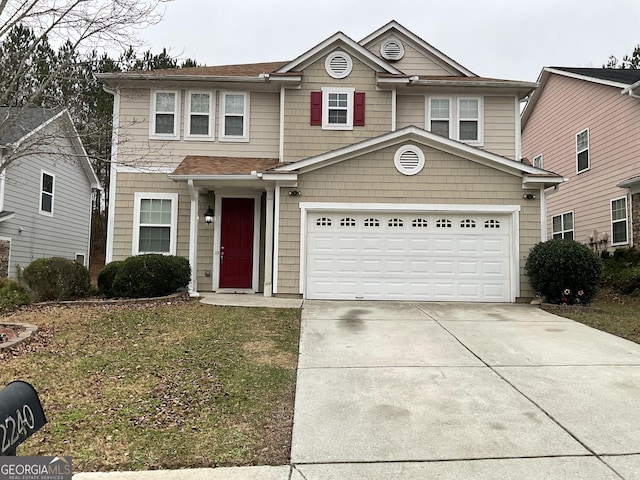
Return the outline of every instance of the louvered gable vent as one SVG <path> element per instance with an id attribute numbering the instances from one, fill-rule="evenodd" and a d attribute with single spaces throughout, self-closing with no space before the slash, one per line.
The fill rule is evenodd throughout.
<path id="1" fill-rule="evenodd" d="M 325 68 L 327 72 L 332 78 L 341 79 L 347 77 L 351 73 L 353 66 L 352 60 L 350 56 L 344 52 L 340 51 L 336 51 L 328 56 L 325 62 Z"/>
<path id="2" fill-rule="evenodd" d="M 411 145 L 407 145 L 398 149 L 394 158 L 394 163 L 398 171 L 403 174 L 408 176 L 417 174 L 424 168 L 425 162 L 424 153 L 418 147 Z"/>
<path id="3" fill-rule="evenodd" d="M 396 61 L 402 59 L 404 55 L 404 49 L 403 44 L 399 40 L 394 38 L 391 38 L 382 43 L 381 48 L 381 54 L 384 59 L 392 61 Z"/>

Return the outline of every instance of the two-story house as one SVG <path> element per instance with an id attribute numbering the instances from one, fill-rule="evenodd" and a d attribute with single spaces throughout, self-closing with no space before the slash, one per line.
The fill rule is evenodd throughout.
<path id="1" fill-rule="evenodd" d="M 512 302 L 533 294 L 522 269 L 529 249 L 543 238 L 544 190 L 563 181 L 562 177 L 520 162 L 520 103 L 537 85 L 533 83 L 479 77 L 393 20 L 358 42 L 339 31 L 292 60 L 272 63 L 102 74 L 100 78 L 115 97 L 114 120 L 115 125 L 107 247 L 107 262 L 150 251 L 187 256 L 193 269 L 191 291 L 250 292 L 315 299 L 373 299 Z"/>
<path id="2" fill-rule="evenodd" d="M 588 245 L 597 252 L 640 243 L 640 136 L 637 129 L 640 124 L 640 70 L 591 68 L 547 67 L 542 70 L 539 79 L 540 86 L 532 95 L 523 112 L 522 119 L 522 153 L 536 166 L 556 172 L 570 180 L 557 191 L 548 195 L 548 234 L 550 238 L 570 238 Z"/>

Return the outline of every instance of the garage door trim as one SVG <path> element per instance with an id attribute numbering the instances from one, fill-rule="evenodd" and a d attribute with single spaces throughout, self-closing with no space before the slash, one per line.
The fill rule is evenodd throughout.
<path id="1" fill-rule="evenodd" d="M 446 213 L 459 214 L 463 213 L 511 215 L 510 248 L 510 280 L 511 302 L 515 302 L 516 297 L 520 296 L 519 239 L 519 214 L 521 209 L 520 205 L 478 205 L 456 204 L 401 204 L 314 202 L 300 202 L 299 206 L 301 211 L 300 232 L 300 253 L 299 292 L 306 299 L 307 251 L 307 232 L 308 216 L 310 212 L 325 211 L 362 212 L 373 211 L 383 212 L 387 211 L 407 213 L 411 212 L 428 214 L 439 213 Z"/>

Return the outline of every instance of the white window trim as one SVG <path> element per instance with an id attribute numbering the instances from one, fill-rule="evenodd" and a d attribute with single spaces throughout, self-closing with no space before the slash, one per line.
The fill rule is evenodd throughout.
<path id="1" fill-rule="evenodd" d="M 84 253 L 79 252 L 75 252 L 74 261 L 78 262 L 78 256 L 82 256 L 83 258 L 83 260 L 82 265 L 86 267 L 87 267 L 87 262 L 88 256 Z"/>
<path id="2" fill-rule="evenodd" d="M 149 135 L 149 139 L 168 140 L 179 140 L 180 136 L 179 126 L 180 110 L 181 101 L 180 100 L 180 90 L 152 90 L 150 97 Z M 171 93 L 175 94 L 174 128 L 173 134 L 166 134 L 156 133 L 156 96 L 160 93 Z M 159 112 L 162 113 L 169 113 L 167 112 Z"/>
<path id="3" fill-rule="evenodd" d="M 457 117 L 456 122 L 456 138 L 460 141 L 470 145 L 483 145 L 484 133 L 484 118 L 483 97 L 472 97 L 466 96 L 464 97 L 457 97 L 456 108 L 456 113 Z M 477 130 L 478 138 L 475 140 L 460 140 L 460 122 L 467 120 L 477 120 L 478 124 L 478 132 Z M 478 119 L 462 119 L 460 115 L 460 106 L 462 100 L 474 100 L 478 102 Z"/>
<path id="4" fill-rule="evenodd" d="M 184 135 L 185 140 L 215 141 L 215 114 L 214 116 L 216 102 L 215 91 L 203 90 L 187 90 L 185 97 Z M 206 94 L 210 97 L 208 117 L 209 119 L 209 135 L 197 134 L 191 134 L 191 94 Z M 194 115 L 204 116 L 206 115 L 198 112 Z"/>
<path id="5" fill-rule="evenodd" d="M 454 114 L 454 105 L 455 103 L 453 97 L 439 96 L 427 97 L 426 111 L 427 117 L 426 121 L 427 129 L 431 132 L 431 120 L 439 121 L 446 120 L 443 118 L 435 118 L 431 116 L 431 106 L 432 100 L 447 100 L 449 103 L 449 116 L 447 119 L 449 122 L 449 134 L 448 138 L 455 138 L 454 133 L 454 125 L 455 123 L 453 118 Z"/>
<path id="6" fill-rule="evenodd" d="M 484 97 L 480 96 L 476 97 L 466 96 L 454 96 L 450 97 L 437 95 L 427 96 L 425 100 L 425 127 L 430 130 L 431 120 L 431 99 L 448 99 L 450 103 L 450 133 L 449 138 L 473 146 L 484 146 Z M 474 100 L 478 101 L 478 140 L 474 141 L 468 140 L 460 140 L 459 132 L 460 112 L 460 100 Z"/>
<path id="7" fill-rule="evenodd" d="M 40 170 L 40 191 L 38 208 L 39 214 L 46 216 L 53 217 L 54 215 L 55 200 L 56 182 L 55 174 L 44 170 Z M 53 187 L 51 195 L 51 212 L 46 211 L 42 209 L 42 200 L 44 192 L 43 189 L 43 178 L 45 174 L 53 178 Z"/>
<path id="8" fill-rule="evenodd" d="M 355 88 L 350 88 L 322 87 L 322 130 L 353 130 L 354 96 Z M 330 93 L 347 94 L 347 124 L 329 124 L 329 95 Z"/>
<path id="9" fill-rule="evenodd" d="M 220 91 L 219 106 L 219 133 L 218 140 L 225 142 L 249 142 L 249 128 L 250 120 L 249 116 L 250 108 L 250 96 L 248 92 L 236 91 Z M 226 95 L 244 95 L 243 128 L 243 135 L 225 135 L 225 123 L 226 118 L 225 113 Z"/>
<path id="10" fill-rule="evenodd" d="M 172 193 L 138 192 L 134 192 L 134 211 L 133 224 L 132 247 L 132 255 L 136 255 L 150 253 L 158 253 L 168 255 L 176 255 L 177 233 L 178 193 Z M 139 252 L 139 245 L 140 221 L 140 205 L 142 199 L 168 199 L 172 201 L 171 208 L 170 239 L 170 247 L 169 252 Z"/>
<path id="11" fill-rule="evenodd" d="M 576 160 L 576 173 L 582 173 L 590 170 L 591 163 L 590 142 L 590 136 L 589 127 L 578 132 L 575 136 Z M 588 165 L 586 169 L 579 170 L 578 161 L 578 155 L 587 150 L 588 160 Z M 586 149 L 578 150 L 578 136 L 585 132 L 587 133 L 587 145 Z"/>
<path id="12" fill-rule="evenodd" d="M 563 212 L 552 216 L 551 221 L 551 238 L 553 239 L 555 234 L 559 233 L 562 235 L 562 239 L 565 239 L 564 235 L 568 232 L 572 232 L 572 239 L 576 240 L 575 239 L 575 214 L 574 210 Z M 562 224 L 561 230 L 557 232 L 553 230 L 553 219 L 559 216 Z M 566 229 L 564 223 L 564 215 L 568 215 L 566 214 L 571 214 L 572 222 L 572 229 Z"/>
<path id="13" fill-rule="evenodd" d="M 610 232 L 611 246 L 616 246 L 625 245 L 629 244 L 629 211 L 628 207 L 629 203 L 627 196 L 622 196 L 610 200 L 610 204 L 609 208 L 610 214 Z M 621 222 L 624 221 L 626 226 L 626 239 L 624 242 L 620 242 L 614 243 L 614 223 L 619 223 Z M 613 220 L 613 202 L 625 199 L 625 216 L 624 220 Z"/>
<path id="14" fill-rule="evenodd" d="M 537 168 L 543 169 L 544 167 L 544 159 L 543 154 L 539 154 L 533 157 L 532 165 Z M 536 160 L 539 159 L 539 165 L 536 165 Z"/>

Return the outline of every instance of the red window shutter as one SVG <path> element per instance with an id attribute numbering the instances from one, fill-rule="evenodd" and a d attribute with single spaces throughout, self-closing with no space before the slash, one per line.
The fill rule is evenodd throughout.
<path id="1" fill-rule="evenodd" d="M 311 106 L 310 125 L 315 126 L 320 126 L 322 123 L 322 91 L 317 91 L 315 92 L 311 92 Z"/>
<path id="2" fill-rule="evenodd" d="M 354 92 L 354 109 L 353 122 L 354 126 L 365 126 L 365 92 Z"/>

